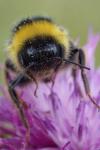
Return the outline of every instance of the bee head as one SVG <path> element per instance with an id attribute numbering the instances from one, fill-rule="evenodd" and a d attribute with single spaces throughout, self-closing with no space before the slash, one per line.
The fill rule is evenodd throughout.
<path id="1" fill-rule="evenodd" d="M 56 60 L 53 58 L 57 57 L 61 57 L 61 58 L 69 56 L 70 50 L 69 52 L 70 43 L 70 39 L 68 34 L 65 30 L 61 28 L 52 21 L 51 19 L 43 17 L 36 17 L 34 18 L 27 18 L 23 20 L 14 28 L 11 40 L 8 47 L 9 54 L 12 59 L 12 60 L 17 67 L 24 67 L 24 68 L 31 64 L 31 63 L 34 64 L 35 68 L 42 69 L 44 65 L 44 67 L 48 68 L 52 67 L 56 65 L 58 60 L 56 58 Z"/>
<path id="2" fill-rule="evenodd" d="M 33 39 L 27 40 L 24 44 L 21 50 L 19 51 L 18 56 L 19 62 L 21 66 L 26 67 L 30 65 L 31 64 L 33 64 L 32 69 L 34 68 L 41 69 L 45 67 L 45 68 L 49 68 L 49 69 L 53 67 L 57 67 L 55 66 L 59 63 L 58 62 L 55 58 L 54 60 L 55 57 L 59 57 L 63 58 L 64 56 L 64 52 L 63 48 L 64 49 L 62 45 L 61 45 L 55 40 L 51 37 L 42 36 L 40 37 L 36 37 Z"/>

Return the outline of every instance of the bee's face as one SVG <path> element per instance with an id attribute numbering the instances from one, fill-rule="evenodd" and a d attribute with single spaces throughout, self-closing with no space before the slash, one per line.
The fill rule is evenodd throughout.
<path id="1" fill-rule="evenodd" d="M 64 52 L 63 47 L 50 37 L 46 37 L 42 36 L 43 37 L 36 37 L 36 38 L 25 41 L 24 45 L 23 46 L 19 52 L 18 55 L 19 62 L 22 67 L 26 67 L 30 65 L 31 64 L 32 64 L 34 65 L 30 68 L 34 71 L 36 71 L 41 70 L 45 68 L 46 69 L 55 68 L 57 64 L 58 66 L 59 61 L 56 59 L 54 58 L 58 57 L 63 58 L 64 54 Z"/>

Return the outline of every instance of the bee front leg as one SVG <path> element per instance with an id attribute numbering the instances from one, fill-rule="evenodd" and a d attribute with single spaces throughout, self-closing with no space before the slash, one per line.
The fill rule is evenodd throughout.
<path id="1" fill-rule="evenodd" d="M 18 75 L 16 79 L 12 81 L 10 81 L 12 82 L 8 84 L 8 90 L 11 97 L 13 101 L 17 107 L 19 111 L 21 118 L 22 121 L 26 129 L 26 143 L 29 143 L 30 137 L 30 130 L 29 126 L 28 121 L 26 118 L 25 114 L 23 110 L 23 104 L 25 103 L 21 103 L 20 99 L 17 94 L 15 90 L 15 88 L 20 82 L 23 77 L 23 75 L 19 74 L 21 75 Z"/>
<path id="2" fill-rule="evenodd" d="M 12 82 L 8 84 L 8 90 L 11 97 L 13 101 L 16 105 L 20 113 L 22 121 L 23 121 L 24 126 L 28 129 L 29 128 L 28 125 L 26 118 L 23 111 L 23 106 L 19 99 L 19 98 L 15 90 L 15 88 L 20 82 L 23 76 L 22 75 L 18 75 L 18 76 L 15 80 L 11 81 Z"/>
<path id="3" fill-rule="evenodd" d="M 89 82 L 87 76 L 85 72 L 85 69 L 80 67 L 81 71 L 81 75 L 83 82 L 85 90 L 86 93 L 89 98 L 94 105 L 99 109 L 100 109 L 100 106 L 96 103 L 94 99 L 91 95 L 90 87 Z M 79 58 L 78 56 L 79 65 L 80 64 L 85 66 L 85 55 L 82 49 L 78 49 L 79 56 L 78 54 Z"/>

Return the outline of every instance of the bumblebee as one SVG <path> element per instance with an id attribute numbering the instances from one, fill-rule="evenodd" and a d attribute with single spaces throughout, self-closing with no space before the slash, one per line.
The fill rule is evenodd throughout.
<path id="1" fill-rule="evenodd" d="M 10 70 L 14 72 L 16 74 L 16 78 L 8 83 L 8 89 L 12 99 L 16 105 L 19 110 L 24 124 L 26 128 L 28 128 L 28 124 L 23 111 L 22 105 L 18 97 L 17 93 L 15 89 L 16 86 L 24 86 L 29 83 L 33 81 L 37 84 L 40 80 L 46 83 L 52 80 L 52 77 L 58 72 L 66 68 L 71 64 L 73 65 L 72 69 L 73 73 L 73 77 L 75 78 L 75 70 L 79 67 L 81 71 L 81 74 L 84 85 L 85 90 L 91 101 L 98 107 L 99 107 L 95 102 L 91 96 L 90 94 L 90 90 L 88 80 L 85 71 L 85 69 L 89 69 L 89 68 L 85 66 L 85 55 L 83 50 L 82 49 L 75 46 L 68 33 L 65 29 L 61 27 L 54 22 L 50 18 L 46 17 L 42 17 L 38 16 L 38 17 L 27 18 L 22 20 L 14 27 L 10 41 L 8 45 L 8 49 L 9 55 L 7 60 L 5 63 L 5 73 L 6 79 L 8 78 Z"/>

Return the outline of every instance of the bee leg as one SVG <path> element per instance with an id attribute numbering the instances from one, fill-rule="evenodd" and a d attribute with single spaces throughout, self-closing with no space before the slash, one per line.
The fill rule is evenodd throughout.
<path id="1" fill-rule="evenodd" d="M 35 97 L 39 97 L 37 95 L 38 84 L 35 78 L 32 78 L 32 81 L 35 82 L 36 87 L 34 91 L 34 93 Z"/>
<path id="2" fill-rule="evenodd" d="M 30 131 L 27 119 L 26 119 L 23 109 L 23 103 L 21 103 L 17 94 L 15 90 L 15 88 L 19 83 L 23 77 L 23 74 L 21 74 L 17 76 L 15 80 L 11 81 L 8 85 L 8 90 L 13 101 L 16 105 L 20 113 L 21 118 L 23 123 L 27 130 L 26 134 L 26 138 L 27 142 L 29 142 L 30 136 Z"/>
<path id="3" fill-rule="evenodd" d="M 8 90 L 10 94 L 12 99 L 16 105 L 20 112 L 21 116 L 21 117 L 26 128 L 28 128 L 27 121 L 26 122 L 25 118 L 22 106 L 18 97 L 14 89 L 18 84 L 22 78 L 22 77 L 20 74 L 15 80 L 11 81 L 12 82 L 8 84 Z"/>
<path id="4" fill-rule="evenodd" d="M 56 76 L 59 69 L 60 65 L 62 62 L 62 61 L 59 62 L 61 63 L 57 65 L 54 70 L 54 74 L 51 80 L 52 82 L 52 89 L 54 87 L 55 81 Z"/>
<path id="5" fill-rule="evenodd" d="M 81 74 L 84 86 L 85 90 L 86 93 L 89 98 L 94 105 L 99 109 L 100 109 L 100 107 L 95 101 L 91 95 L 90 87 L 89 84 L 87 76 L 85 72 L 85 69 L 84 69 L 80 67 L 81 70 Z M 78 60 L 81 65 L 85 65 L 85 55 L 82 49 L 80 49 L 78 50 L 79 54 Z"/>
<path id="6" fill-rule="evenodd" d="M 34 96 L 37 97 L 37 95 L 38 83 L 34 76 L 30 73 L 32 72 L 28 72 L 28 78 L 35 83 L 36 87 L 34 91 Z"/>

